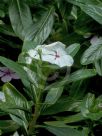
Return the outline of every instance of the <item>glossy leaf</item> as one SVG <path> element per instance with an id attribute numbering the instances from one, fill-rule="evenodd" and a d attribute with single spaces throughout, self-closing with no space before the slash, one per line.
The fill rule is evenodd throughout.
<path id="1" fill-rule="evenodd" d="M 46 99 L 45 97 L 45 102 L 44 103 L 49 105 L 49 106 L 53 104 L 58 100 L 61 95 L 63 91 L 63 87 L 59 87 L 61 88 L 53 88 L 50 90 L 49 91 L 47 94 Z"/>
<path id="2" fill-rule="evenodd" d="M 87 0 L 89 1 L 81 0 L 67 0 L 67 1 L 80 7 L 82 11 L 83 11 L 90 16 L 99 23 L 102 24 L 102 10 L 101 6 L 102 2 L 100 2 L 100 6 L 97 0 L 95 3 L 95 1 Z"/>
<path id="3" fill-rule="evenodd" d="M 80 44 L 76 43 L 75 43 L 71 45 L 66 48 L 67 53 L 73 57 L 74 57 L 79 50 L 80 48 Z"/>
<path id="4" fill-rule="evenodd" d="M 95 95 L 90 93 L 88 93 L 84 99 L 81 106 L 81 112 L 84 117 L 88 119 L 95 120 L 99 120 L 102 116 L 101 104 L 102 102 L 102 97 L 99 97 L 95 99 Z"/>
<path id="5" fill-rule="evenodd" d="M 100 60 L 95 62 L 95 67 L 97 72 L 101 77 L 102 75 L 102 59 L 100 59 Z"/>
<path id="6" fill-rule="evenodd" d="M 71 123 L 80 121 L 85 120 L 85 119 L 81 113 L 77 113 L 77 114 L 65 117 L 60 117 L 59 119 L 59 117 L 56 119 L 60 120 L 65 123 Z"/>
<path id="7" fill-rule="evenodd" d="M 12 132 L 17 130 L 19 127 L 19 125 L 13 121 L 11 120 L 0 120 L 0 128 L 3 132 L 4 133 Z"/>
<path id="8" fill-rule="evenodd" d="M 74 129 L 70 127 L 65 127 L 67 128 L 61 127 L 56 127 L 50 126 L 46 126 L 46 129 L 52 133 L 57 136 L 85 136 L 83 135 L 88 136 L 88 134 L 85 135 L 85 131 L 84 133 L 75 129 Z"/>
<path id="9" fill-rule="evenodd" d="M 59 82 L 56 82 L 46 87 L 45 90 L 50 90 L 48 89 L 53 88 L 56 87 L 54 88 L 61 86 L 66 85 L 64 84 L 69 84 L 69 83 L 81 80 L 92 77 L 96 75 L 96 73 L 95 69 L 81 69 L 79 70 L 74 72 L 70 75 L 69 75 L 65 78 L 63 78 L 65 79 Z"/>
<path id="10" fill-rule="evenodd" d="M 5 83 L 7 84 L 4 84 L 3 88 L 5 95 L 7 101 L 7 99 L 6 95 L 8 95 L 14 99 L 16 105 L 21 106 L 28 106 L 27 100 L 26 99 L 14 86 L 9 83 Z"/>
<path id="11" fill-rule="evenodd" d="M 29 7 L 25 2 L 25 0 L 11 0 L 11 2 L 9 8 L 9 14 L 11 22 L 13 29 L 17 36 L 23 40 L 26 34 L 26 31 L 31 24 L 33 23 Z"/>
<path id="12" fill-rule="evenodd" d="M 29 44 L 30 43 L 26 41 L 33 41 L 33 48 L 34 48 L 38 45 L 43 43 L 48 37 L 52 29 L 53 24 L 54 20 L 54 8 L 52 7 L 48 10 L 50 11 L 47 11 L 42 17 L 40 21 L 39 19 L 39 23 L 34 26 L 35 25 L 30 26 L 32 27 L 28 29 L 30 30 L 27 32 L 26 38 L 25 36 L 25 41 L 23 46 L 23 50 L 24 50 L 28 51 L 27 50 L 32 48 L 32 45 L 30 48 Z"/>
<path id="13" fill-rule="evenodd" d="M 64 98 L 62 98 L 58 100 L 55 104 L 50 106 L 51 107 L 44 107 L 44 109 L 43 109 L 41 114 L 44 115 L 50 115 L 62 112 L 67 111 L 74 111 L 79 112 L 80 108 L 80 106 L 81 102 L 77 100 L 73 100 L 72 98 L 68 97 Z"/>
<path id="14" fill-rule="evenodd" d="M 29 107 L 28 103 L 25 97 L 19 92 L 18 91 L 17 89 L 13 87 L 10 83 L 6 83 L 3 87 L 3 89 L 5 96 L 6 102 L 12 105 L 13 105 L 26 108 L 28 109 Z M 23 125 L 24 128 L 27 129 L 27 125 L 28 125 L 24 111 L 18 109 L 14 109 L 16 110 L 12 112 L 14 112 L 18 114 L 20 117 L 21 115 L 21 119 L 23 116 L 23 120 L 22 120 L 16 116 L 11 114 L 12 115 L 10 115 L 12 119 L 16 122 L 21 125 Z M 13 110 L 12 108 L 11 112 L 12 110 Z"/>
<path id="15" fill-rule="evenodd" d="M 81 59 L 81 64 L 85 65 L 95 62 L 101 58 L 102 58 L 102 43 L 98 44 L 94 44 L 89 47 L 84 53 Z"/>

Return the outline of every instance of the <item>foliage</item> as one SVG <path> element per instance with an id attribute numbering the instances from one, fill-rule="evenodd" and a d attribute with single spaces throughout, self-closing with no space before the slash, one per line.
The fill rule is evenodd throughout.
<path id="1" fill-rule="evenodd" d="M 11 80 L 10 82 L 4 83 L 0 80 L 0 135 L 27 136 L 41 136 L 43 131 L 43 135 L 68 136 L 89 136 L 98 135 L 96 132 L 96 127 L 102 125 L 102 96 L 100 88 L 102 80 L 102 38 L 101 34 L 102 26 L 102 4 L 101 0 L 1 0 L 0 5 L 0 77 L 6 74 L 5 71 L 2 71 L 2 67 L 6 67 L 19 76 L 20 80 Z"/>

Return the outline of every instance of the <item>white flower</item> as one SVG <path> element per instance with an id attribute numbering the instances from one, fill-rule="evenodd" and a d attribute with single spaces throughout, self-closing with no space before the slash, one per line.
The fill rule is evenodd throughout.
<path id="1" fill-rule="evenodd" d="M 73 58 L 69 55 L 67 53 L 65 50 L 65 45 L 63 43 L 59 42 L 57 42 L 47 45 L 39 45 L 34 49 L 29 50 L 28 53 L 31 58 L 34 58 L 38 60 L 40 59 L 39 50 L 41 50 L 41 59 L 44 61 L 48 62 L 52 64 L 55 64 L 61 67 L 68 66 L 68 67 L 72 66 L 74 61 L 73 62 Z"/>

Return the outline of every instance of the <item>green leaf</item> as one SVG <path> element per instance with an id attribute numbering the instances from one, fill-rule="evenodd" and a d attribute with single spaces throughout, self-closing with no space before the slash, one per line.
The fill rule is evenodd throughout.
<path id="1" fill-rule="evenodd" d="M 3 132 L 4 133 L 12 132 L 15 131 L 19 128 L 19 125 L 15 122 L 11 120 L 0 120 L 0 128 Z"/>
<path id="2" fill-rule="evenodd" d="M 12 26 L 14 31 L 19 38 L 23 40 L 26 34 L 26 32 L 30 25 L 33 23 L 29 7 L 25 2 L 25 0 L 11 0 L 9 8 L 9 13 L 11 24 Z"/>
<path id="3" fill-rule="evenodd" d="M 28 103 L 26 99 L 14 86 L 9 83 L 5 83 L 7 84 L 4 84 L 3 88 L 6 99 L 6 102 L 8 98 L 7 99 L 6 95 L 9 96 L 8 95 L 13 99 L 14 99 L 16 105 L 23 107 L 23 106 L 27 108 L 28 107 Z M 8 102 L 9 102 L 9 101 L 8 100 Z"/>
<path id="4" fill-rule="evenodd" d="M 50 90 L 49 91 L 47 94 L 46 99 L 45 97 L 45 102 L 44 103 L 49 105 L 49 106 L 55 103 L 56 103 L 56 102 L 60 97 L 63 91 L 63 87 L 59 87 L 61 88 L 53 88 Z"/>
<path id="5" fill-rule="evenodd" d="M 95 62 L 95 67 L 97 72 L 101 77 L 102 75 L 102 59 L 99 60 Z"/>
<path id="6" fill-rule="evenodd" d="M 24 66 L 24 70 L 26 71 L 27 75 L 28 78 L 30 82 L 36 86 L 38 86 L 38 80 L 37 82 L 38 78 L 37 80 L 37 74 L 35 72 Z"/>
<path id="7" fill-rule="evenodd" d="M 28 124 L 25 114 L 25 112 L 21 110 L 17 109 L 13 110 L 15 109 L 12 109 L 12 105 L 15 105 L 16 108 L 16 106 L 28 109 L 29 107 L 28 103 L 25 97 L 15 88 L 10 83 L 6 83 L 5 85 L 4 83 L 3 89 L 5 96 L 6 102 L 9 104 L 11 104 L 11 112 L 12 114 L 12 110 L 15 114 L 17 113 L 20 118 L 21 116 L 21 119 L 14 115 L 10 114 L 11 118 L 16 122 L 21 125 L 23 125 L 24 128 L 27 129 Z M 10 110 L 10 107 L 9 108 Z M 24 120 L 21 120 L 22 119 Z"/>
<path id="8" fill-rule="evenodd" d="M 80 48 L 80 44 L 76 43 L 75 43 L 71 45 L 66 48 L 66 52 L 73 57 L 76 55 Z"/>
<path id="9" fill-rule="evenodd" d="M 82 69 L 78 70 L 72 73 L 69 77 L 69 79 L 66 79 L 65 82 L 69 81 L 68 82 L 68 83 L 77 81 L 81 80 L 92 77 L 96 75 L 96 73 L 95 69 Z"/>
<path id="10" fill-rule="evenodd" d="M 82 56 L 81 60 L 81 64 L 85 65 L 95 62 L 101 58 L 102 58 L 102 43 L 98 44 L 94 44 L 92 45 L 86 50 Z M 101 38 L 101 40 L 102 40 L 102 39 Z"/>
<path id="11" fill-rule="evenodd" d="M 96 73 L 95 69 L 81 69 L 76 71 L 72 73 L 70 74 L 72 75 L 68 75 L 68 76 L 64 78 L 64 80 L 56 82 L 46 87 L 45 90 L 49 90 L 51 88 L 56 88 L 62 86 L 66 84 L 70 84 L 69 83 L 81 80 L 92 77 L 96 75 Z"/>
<path id="12" fill-rule="evenodd" d="M 44 122 L 45 124 L 58 127 L 65 127 L 66 122 L 68 125 L 68 123 L 72 123 L 80 121 L 85 120 L 85 119 L 81 113 L 77 113 L 77 114 L 65 117 L 56 117 L 57 121 L 50 121 Z"/>
<path id="13" fill-rule="evenodd" d="M 65 97 L 67 98 L 61 98 L 54 104 L 49 107 L 45 108 L 47 107 L 43 107 L 46 109 L 42 109 L 42 113 L 40 114 L 44 115 L 48 115 L 55 114 L 60 112 L 69 111 L 74 111 L 79 112 L 80 108 L 80 101 L 77 100 L 69 97 Z"/>
<path id="14" fill-rule="evenodd" d="M 85 80 L 78 80 L 80 81 L 73 82 L 70 88 L 69 93 L 70 96 L 76 99 L 82 99 L 85 94 L 85 92 L 87 88 L 86 84 L 89 83 Z M 81 91 L 80 92 L 80 90 L 81 90 Z"/>
<path id="15" fill-rule="evenodd" d="M 37 45 L 33 43 L 33 41 L 26 40 L 28 41 L 25 40 L 23 44 L 22 51 L 22 52 L 26 52 L 31 49 L 34 49 Z"/>
<path id="16" fill-rule="evenodd" d="M 81 121 L 86 119 L 82 116 L 82 114 L 81 113 L 77 113 L 77 114 L 66 117 L 58 117 L 57 119 L 65 123 L 71 123 Z"/>
<path id="17" fill-rule="evenodd" d="M 33 24 L 27 33 L 26 38 L 25 36 L 25 41 L 23 46 L 23 50 L 27 50 L 26 51 L 29 49 L 34 48 L 38 45 L 43 43 L 48 37 L 52 29 L 53 24 L 54 20 L 54 8 L 52 7 L 48 10 L 50 11 L 47 11 L 42 17 L 40 21 L 39 19 L 39 23 L 38 23 L 34 26 Z M 33 46 L 30 47 L 29 42 L 30 41 L 34 42 L 33 43 Z"/>
<path id="18" fill-rule="evenodd" d="M 2 10 L 0 10 L 0 17 L 3 18 L 5 17 L 5 12 Z"/>
<path id="19" fill-rule="evenodd" d="M 18 75 L 21 79 L 24 84 L 28 89 L 29 86 L 29 81 L 28 83 L 26 72 L 24 70 L 18 63 L 4 57 L 0 56 L 0 62 L 7 67 L 18 74 Z"/>
<path id="20" fill-rule="evenodd" d="M 14 32 L 13 31 L 13 30 L 10 26 L 6 25 L 5 26 L 4 24 L 0 26 L 0 32 L 7 35 L 12 36 L 16 37 L 14 36 L 16 36 Z M 10 42 L 10 41 L 9 40 L 9 42 Z M 13 46 L 14 46 L 14 45 L 13 44 Z"/>
<path id="21" fill-rule="evenodd" d="M 83 0 L 66 0 L 69 2 L 80 7 L 81 9 L 82 10 L 87 14 L 90 16 L 99 23 L 102 24 L 102 9 L 101 6 L 102 8 L 102 3 L 101 1 L 99 5 L 98 0 L 97 2 L 90 0 L 87 1 Z"/>
<path id="22" fill-rule="evenodd" d="M 101 104 L 102 102 L 102 96 L 99 96 L 99 97 L 95 99 L 95 95 L 90 93 L 88 93 L 83 100 L 81 106 L 81 112 L 84 117 L 88 119 L 95 120 L 99 120 L 102 116 Z"/>
<path id="23" fill-rule="evenodd" d="M 81 131 L 79 131 L 70 127 L 64 127 L 66 128 L 62 127 L 56 127 L 50 126 L 46 126 L 46 129 L 52 133 L 57 136 L 88 136 L 88 134 L 85 135 L 85 131 L 84 133 Z"/>

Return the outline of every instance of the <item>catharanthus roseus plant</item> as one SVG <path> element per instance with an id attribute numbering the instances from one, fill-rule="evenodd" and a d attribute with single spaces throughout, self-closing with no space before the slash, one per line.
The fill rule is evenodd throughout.
<path id="1" fill-rule="evenodd" d="M 101 0 L 60 0 L 1 0 L 0 3 L 0 135 L 3 136 L 75 136 L 99 136 L 99 133 L 102 133 L 102 95 L 101 91 L 102 73 L 102 37 L 101 33 L 102 27 L 102 4 Z"/>

